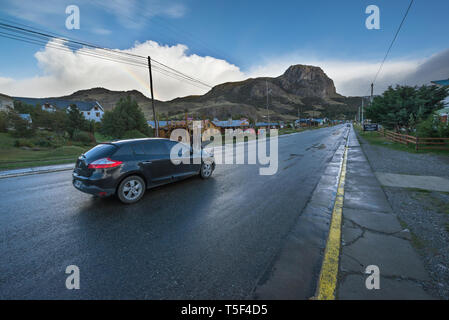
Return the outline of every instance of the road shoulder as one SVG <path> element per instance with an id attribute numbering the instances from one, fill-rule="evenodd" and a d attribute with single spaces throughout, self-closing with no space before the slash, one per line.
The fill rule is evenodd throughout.
<path id="1" fill-rule="evenodd" d="M 343 208 L 342 243 L 336 299 L 435 299 L 425 289 L 430 279 L 421 259 L 412 246 L 410 232 L 402 227 L 372 169 L 357 139 L 355 133 L 352 129 L 348 141 L 348 154 L 344 204 Z M 379 289 L 374 288 L 368 289 L 365 282 L 373 283 L 369 277 L 371 273 L 365 273 L 368 266 L 378 267 L 379 273 Z"/>
<path id="2" fill-rule="evenodd" d="M 10 178 L 30 175 L 47 173 L 63 171 L 73 170 L 74 166 L 74 163 L 69 163 L 71 164 L 53 165 L 49 166 L 45 166 L 26 168 L 10 170 L 0 171 L 0 179 Z"/>

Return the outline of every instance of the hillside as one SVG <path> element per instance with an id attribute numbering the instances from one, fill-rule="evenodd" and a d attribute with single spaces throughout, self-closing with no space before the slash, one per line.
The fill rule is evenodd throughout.
<path id="1" fill-rule="evenodd" d="M 230 117 L 245 117 L 260 121 L 267 115 L 266 104 L 266 97 L 267 85 L 269 90 L 269 111 L 271 120 L 295 120 L 299 111 L 302 117 L 311 116 L 316 117 L 343 118 L 354 118 L 357 111 L 359 101 L 357 97 L 345 97 L 337 93 L 332 79 L 327 76 L 321 68 L 313 66 L 295 65 L 288 68 L 283 75 L 275 78 L 266 77 L 252 78 L 238 82 L 229 82 L 218 85 L 202 96 L 188 96 L 164 102 L 156 100 L 156 109 L 161 119 L 183 117 L 186 111 L 190 116 L 199 117 L 226 119 Z M 136 99 L 143 110 L 148 119 L 152 119 L 151 100 L 140 92 L 136 90 L 128 91 L 112 91 L 102 88 L 92 88 L 94 89 L 81 90 L 62 98 L 72 100 L 97 100 L 107 110 L 112 109 L 120 98 L 129 95 Z"/>

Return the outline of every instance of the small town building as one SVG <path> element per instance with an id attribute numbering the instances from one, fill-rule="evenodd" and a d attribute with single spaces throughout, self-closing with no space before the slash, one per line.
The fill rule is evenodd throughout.
<path id="1" fill-rule="evenodd" d="M 440 120 L 440 121 L 444 123 L 449 124 L 448 118 L 449 110 L 449 97 L 445 97 L 447 98 L 444 101 L 446 107 L 437 111 L 438 116 L 439 114 Z M 449 79 L 445 79 L 447 80 L 439 80 L 431 81 L 431 83 L 439 87 L 449 87 Z"/>
<path id="2" fill-rule="evenodd" d="M 6 112 L 10 110 L 14 109 L 14 101 L 12 97 L 2 94 L 0 94 L 0 111 L 2 111 Z"/>
<path id="3" fill-rule="evenodd" d="M 250 127 L 250 123 L 247 119 L 235 120 L 230 119 L 226 121 L 222 121 L 215 119 L 211 123 L 223 134 L 225 133 L 226 129 L 234 129 L 232 130 L 239 129 L 244 130 Z"/>
<path id="4" fill-rule="evenodd" d="M 34 98 L 14 97 L 14 99 L 23 103 L 34 106 L 40 106 L 42 110 L 49 112 L 54 112 L 57 110 L 64 110 L 68 113 L 70 106 L 75 105 L 81 111 L 83 115 L 86 120 L 92 120 L 96 122 L 100 122 L 104 114 L 104 110 L 98 101 L 76 101 L 53 98 Z"/>
<path id="5" fill-rule="evenodd" d="M 281 124 L 276 122 L 258 122 L 254 125 L 259 129 L 270 129 L 268 128 L 275 129 L 279 129 L 281 126 Z"/>
<path id="6" fill-rule="evenodd" d="M 26 121 L 30 124 L 32 124 L 32 119 L 30 114 L 19 114 L 20 118 L 21 118 Z"/>
<path id="7" fill-rule="evenodd" d="M 435 112 L 438 114 L 440 121 L 444 123 L 449 124 L 449 106 L 444 108 L 443 108 Z"/>

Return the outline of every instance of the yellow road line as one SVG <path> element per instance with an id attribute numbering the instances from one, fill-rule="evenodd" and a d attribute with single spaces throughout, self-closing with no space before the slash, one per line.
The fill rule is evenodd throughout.
<path id="1" fill-rule="evenodd" d="M 336 198 L 332 214 L 331 223 L 322 265 L 317 291 L 316 300 L 335 300 L 335 292 L 337 281 L 339 262 L 341 235 L 341 230 L 342 212 L 344 196 L 344 186 L 346 174 L 347 146 L 345 149 L 341 172 L 340 174 Z"/>

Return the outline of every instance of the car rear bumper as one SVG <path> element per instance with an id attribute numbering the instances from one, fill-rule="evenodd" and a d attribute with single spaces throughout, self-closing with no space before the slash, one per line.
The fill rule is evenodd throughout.
<path id="1" fill-rule="evenodd" d="M 81 179 L 78 179 L 74 177 L 72 181 L 73 186 L 78 190 L 85 193 L 94 195 L 102 197 L 106 197 L 115 194 L 115 189 L 102 188 L 95 185 L 90 185 Z"/>

